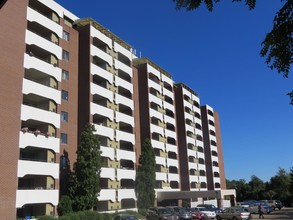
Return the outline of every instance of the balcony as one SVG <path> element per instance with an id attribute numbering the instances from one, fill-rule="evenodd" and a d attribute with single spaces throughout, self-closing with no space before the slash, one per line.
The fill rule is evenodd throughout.
<path id="1" fill-rule="evenodd" d="M 17 190 L 16 193 L 16 208 L 20 208 L 26 204 L 32 204 L 49 203 L 55 206 L 57 206 L 59 201 L 59 190 L 51 189 L 53 190 L 47 189 L 35 189 L 33 190 Z"/>
<path id="2" fill-rule="evenodd" d="M 62 26 L 61 26 L 52 20 L 48 18 L 36 11 L 31 8 L 28 8 L 27 11 L 27 20 L 31 22 L 35 22 L 40 24 L 45 27 L 49 29 L 55 33 L 60 37 L 58 38 L 62 38 L 63 31 Z"/>
<path id="3" fill-rule="evenodd" d="M 98 199 L 98 201 L 109 201 L 109 200 L 113 202 L 116 201 L 116 189 L 102 189 L 99 194 Z"/>
<path id="4" fill-rule="evenodd" d="M 134 189 L 119 189 L 118 192 L 118 201 L 120 201 L 124 199 L 132 199 L 136 200 L 135 191 Z"/>
<path id="5" fill-rule="evenodd" d="M 114 160 L 115 156 L 114 148 L 107 147 L 101 146 L 100 147 L 102 153 L 101 154 L 102 157 L 109 158 L 112 160 Z"/>
<path id="6" fill-rule="evenodd" d="M 111 120 L 112 122 L 114 119 L 114 112 L 113 110 L 97 104 L 93 103 L 90 104 L 90 109 L 91 115 L 100 114 L 105 117 Z"/>
<path id="7" fill-rule="evenodd" d="M 135 154 L 135 152 L 131 151 L 129 151 L 117 149 L 117 159 L 119 160 L 123 159 L 133 161 L 133 163 L 136 159 Z"/>
<path id="8" fill-rule="evenodd" d="M 135 144 L 135 141 L 134 134 L 129 133 L 117 130 L 116 133 L 116 140 L 118 141 L 122 140 L 132 142 L 130 143 Z"/>
<path id="9" fill-rule="evenodd" d="M 52 112 L 40 109 L 22 104 L 21 107 L 21 120 L 26 121 L 31 119 L 34 120 L 51 124 L 57 128 L 60 128 L 60 115 L 54 112 Z"/>
<path id="10" fill-rule="evenodd" d="M 59 60 L 62 59 L 62 48 L 54 43 L 30 31 L 26 30 L 25 43 L 31 45 L 35 45 L 38 47 L 43 48 L 52 54 L 54 54 Z"/>
<path id="11" fill-rule="evenodd" d="M 161 79 L 161 75 L 160 77 L 161 73 L 159 71 L 152 66 L 148 64 L 147 63 L 147 68 L 148 72 L 153 74 L 154 75 L 159 79 Z"/>
<path id="12" fill-rule="evenodd" d="M 111 83 L 113 83 L 113 74 L 102 68 L 92 63 L 90 65 L 91 70 L 90 71 L 92 75 L 98 75 L 106 80 Z"/>
<path id="13" fill-rule="evenodd" d="M 114 139 L 114 130 L 111 128 L 106 127 L 102 125 L 99 125 L 95 124 L 95 128 L 96 130 L 95 134 L 107 137 L 112 140 Z"/>
<path id="14" fill-rule="evenodd" d="M 112 40 L 104 34 L 102 33 L 98 30 L 92 26 L 90 27 L 91 37 L 96 38 L 102 41 L 110 48 L 112 48 Z"/>
<path id="15" fill-rule="evenodd" d="M 132 84 L 129 82 L 117 76 L 115 76 L 115 82 L 116 86 L 120 86 L 127 89 L 128 90 L 133 94 L 133 84 Z"/>
<path id="16" fill-rule="evenodd" d="M 90 46 L 91 54 L 92 56 L 96 56 L 100 58 L 108 63 L 108 65 L 112 66 L 113 64 L 113 60 L 112 56 L 109 55 L 102 50 L 98 48 L 93 45 Z"/>
<path id="17" fill-rule="evenodd" d="M 19 137 L 20 138 L 19 143 L 19 148 L 24 148 L 28 146 L 32 146 L 42 148 L 51 150 L 57 153 L 59 153 L 60 147 L 60 142 L 59 138 L 51 137 L 47 137 L 43 135 L 39 135 L 37 136 L 33 133 L 29 132 L 23 133 L 25 132 L 20 132 Z"/>
<path id="18" fill-rule="evenodd" d="M 120 112 L 116 112 L 116 120 L 119 124 L 119 122 L 123 122 L 132 126 L 133 128 L 134 126 L 134 117 L 130 116 Z"/>
<path id="19" fill-rule="evenodd" d="M 111 180 L 114 180 L 115 178 L 115 169 L 113 168 L 102 167 L 101 170 L 101 175 L 100 173 L 101 178 L 107 178 Z"/>
<path id="20" fill-rule="evenodd" d="M 55 163 L 38 162 L 32 161 L 18 160 L 18 177 L 23 177 L 26 175 L 42 175 L 51 176 L 55 179 L 59 179 L 59 164 Z"/>
<path id="21" fill-rule="evenodd" d="M 123 47 L 119 44 L 116 42 L 114 42 L 114 50 L 117 52 L 119 52 L 125 56 L 130 60 L 132 59 L 132 53 L 127 49 Z"/>
<path id="22" fill-rule="evenodd" d="M 54 77 L 57 81 L 61 82 L 62 70 L 58 67 L 51 64 L 45 61 L 33 56 L 29 56 L 28 54 L 24 54 L 24 68 L 29 69 L 34 69 L 41 72 L 45 73 L 50 76 Z"/>
<path id="23" fill-rule="evenodd" d="M 34 94 L 53 100 L 58 104 L 62 103 L 61 102 L 61 91 L 55 89 L 48 86 L 43 85 L 39 83 L 26 79 L 24 79 L 23 82 L 23 88 L 22 93 L 25 94 Z"/>
<path id="24" fill-rule="evenodd" d="M 128 75 L 132 78 L 133 77 L 132 72 L 132 68 L 126 65 L 118 60 L 115 60 L 115 68 L 118 69 L 119 69 L 128 74 L 130 74 Z"/>
<path id="25" fill-rule="evenodd" d="M 133 100 L 128 98 L 116 93 L 115 95 L 116 99 L 115 99 L 117 104 L 122 104 L 127 106 L 133 110 L 134 109 L 134 105 Z"/>
<path id="26" fill-rule="evenodd" d="M 117 180 L 126 179 L 130 179 L 135 180 L 136 172 L 135 170 L 127 169 L 117 169 Z"/>

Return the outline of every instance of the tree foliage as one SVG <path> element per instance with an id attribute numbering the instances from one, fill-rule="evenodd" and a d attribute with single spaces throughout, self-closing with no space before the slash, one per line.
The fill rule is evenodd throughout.
<path id="1" fill-rule="evenodd" d="M 69 196 L 62 196 L 62 197 L 59 203 L 57 209 L 59 217 L 60 216 L 65 215 L 72 212 L 73 211 L 72 208 L 72 202 Z"/>
<path id="2" fill-rule="evenodd" d="M 282 201 L 286 205 L 290 205 L 293 198 L 293 169 L 292 167 L 289 174 L 284 168 L 279 168 L 279 169 L 276 175 L 270 178 L 270 181 L 264 182 L 255 175 L 251 176 L 251 180 L 247 183 L 244 179 L 236 180 L 231 181 L 227 180 L 227 189 L 236 189 L 236 195 L 237 201 L 254 200 L 268 200 L 277 199 Z"/>
<path id="3" fill-rule="evenodd" d="M 156 173 L 155 166 L 156 165 L 155 158 L 155 154 L 153 148 L 149 139 L 147 139 L 143 142 L 141 150 L 141 154 L 139 158 L 139 163 L 136 174 L 135 186 L 135 190 L 137 197 L 137 205 L 139 210 L 143 210 L 148 208 L 154 205 L 155 197 L 155 182 L 156 176 L 155 171 Z"/>
<path id="4" fill-rule="evenodd" d="M 95 130 L 94 126 L 89 123 L 81 134 L 80 141 L 77 151 L 77 159 L 74 165 L 73 172 L 72 181 L 72 185 L 70 189 L 70 196 L 73 201 L 73 211 L 80 211 L 92 209 L 96 205 L 98 193 L 100 192 L 100 187 L 99 185 L 100 181 L 101 159 L 101 155 L 99 142 L 98 137 L 94 134 Z"/>
<path id="5" fill-rule="evenodd" d="M 266 57 L 265 63 L 272 69 L 276 69 L 278 73 L 282 73 L 284 77 L 288 78 L 292 61 L 293 39 L 292 41 L 293 29 L 293 0 L 282 0 L 280 1 L 285 2 L 283 6 L 276 14 L 273 21 L 273 27 L 271 31 L 265 36 L 265 38 L 261 44 L 262 46 L 260 53 L 261 57 Z M 184 8 L 188 11 L 196 10 L 200 5 L 205 4 L 208 10 L 213 12 L 214 4 L 220 2 L 220 0 L 173 0 L 176 4 L 177 11 Z M 250 10 L 254 9 L 256 5 L 256 0 L 243 0 Z M 290 104 L 293 104 L 293 90 L 287 94 L 291 100 Z M 232 2 L 242 2 L 242 0 L 232 0 Z"/>

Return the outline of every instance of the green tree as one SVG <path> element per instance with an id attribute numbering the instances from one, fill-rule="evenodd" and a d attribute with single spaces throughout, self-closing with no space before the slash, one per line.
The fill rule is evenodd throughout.
<path id="1" fill-rule="evenodd" d="M 156 176 L 155 171 L 156 173 L 155 166 L 156 165 L 155 158 L 155 154 L 153 148 L 149 139 L 147 139 L 143 142 L 141 150 L 141 154 L 139 158 L 139 164 L 136 173 L 135 187 L 135 191 L 137 196 L 137 205 L 139 210 L 144 210 L 154 205 L 155 197 L 155 182 Z"/>
<path id="2" fill-rule="evenodd" d="M 69 196 L 62 196 L 62 197 L 59 203 L 57 209 L 59 217 L 60 216 L 65 215 L 72 212 L 73 211 L 72 208 L 72 202 Z"/>
<path id="3" fill-rule="evenodd" d="M 252 198 L 256 200 L 260 200 L 263 199 L 263 194 L 265 191 L 265 184 L 261 179 L 254 175 L 251 178 L 250 182 L 248 183 L 250 187 L 250 198 Z"/>
<path id="4" fill-rule="evenodd" d="M 251 189 L 249 185 L 244 179 L 239 179 L 241 180 L 233 180 L 231 181 L 227 180 L 227 189 L 235 189 L 236 191 L 236 200 L 239 201 L 243 201 L 251 199 L 250 197 L 251 193 L 250 194 Z"/>
<path id="5" fill-rule="evenodd" d="M 290 188 L 290 176 L 285 169 L 281 168 L 278 169 L 277 175 L 273 176 L 270 180 L 270 185 L 272 190 L 273 189 L 276 194 L 275 195 L 276 199 L 279 199 L 284 202 L 288 200 L 289 200 L 290 194 L 289 190 Z"/>
<path id="6" fill-rule="evenodd" d="M 73 211 L 79 211 L 90 210 L 96 205 L 98 193 L 100 192 L 100 185 L 99 187 L 100 179 L 101 161 L 101 157 L 100 146 L 98 138 L 94 133 L 95 131 L 95 127 L 89 123 L 85 128 L 80 137 L 80 142 L 77 151 L 77 159 L 74 165 L 72 179 L 72 185 L 70 189 L 70 196 L 73 202 Z"/>
<path id="7" fill-rule="evenodd" d="M 260 54 L 262 57 L 266 57 L 266 62 L 271 69 L 276 69 L 278 73 L 282 73 L 284 77 L 288 78 L 288 77 L 293 59 L 292 57 L 293 51 L 293 42 L 292 38 L 293 30 L 293 0 L 279 0 L 285 3 L 283 6 L 276 14 L 273 21 L 273 27 L 271 31 L 265 37 L 262 43 L 262 48 Z M 208 10 L 212 11 L 215 3 L 220 2 L 220 0 L 173 0 L 176 4 L 177 11 L 184 8 L 188 11 L 196 10 L 201 4 L 205 4 Z M 256 0 L 245 0 L 245 4 L 249 7 L 250 10 L 254 9 L 256 4 Z M 293 90 L 287 94 L 291 98 L 291 103 L 293 106 Z M 242 0 L 232 0 L 232 2 L 242 2 Z"/>

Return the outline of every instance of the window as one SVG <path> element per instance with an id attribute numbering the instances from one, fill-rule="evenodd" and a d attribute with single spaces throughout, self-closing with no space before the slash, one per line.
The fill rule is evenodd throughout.
<path id="1" fill-rule="evenodd" d="M 62 56 L 63 60 L 68 61 L 69 61 L 69 52 L 65 50 L 63 50 Z"/>
<path id="2" fill-rule="evenodd" d="M 67 101 L 68 99 L 68 92 L 64 90 L 63 89 L 61 95 L 63 96 L 61 97 L 62 99 Z"/>
<path id="3" fill-rule="evenodd" d="M 65 133 L 61 133 L 61 144 L 67 144 L 68 140 L 67 139 L 67 134 Z"/>
<path id="4" fill-rule="evenodd" d="M 63 38 L 65 41 L 69 41 L 70 35 L 68 32 L 64 31 L 63 32 Z"/>
<path id="5" fill-rule="evenodd" d="M 66 70 L 62 70 L 62 80 L 69 80 L 69 72 Z"/>
<path id="6" fill-rule="evenodd" d="M 64 122 L 68 122 L 68 112 L 65 112 L 61 111 L 61 121 Z"/>

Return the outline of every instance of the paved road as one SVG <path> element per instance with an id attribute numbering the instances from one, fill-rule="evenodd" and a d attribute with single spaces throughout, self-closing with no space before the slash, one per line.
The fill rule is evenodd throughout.
<path id="1" fill-rule="evenodd" d="M 264 214 L 264 219 L 269 220 L 281 220 L 285 219 L 289 220 L 293 220 L 293 208 L 291 207 L 289 208 L 283 208 L 283 209 L 279 211 L 280 210 L 276 210 L 269 214 Z M 259 219 L 259 218 L 258 214 L 252 214 L 253 219 Z"/>

